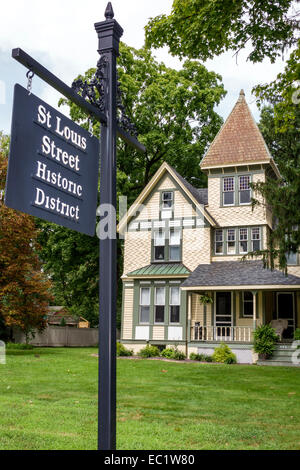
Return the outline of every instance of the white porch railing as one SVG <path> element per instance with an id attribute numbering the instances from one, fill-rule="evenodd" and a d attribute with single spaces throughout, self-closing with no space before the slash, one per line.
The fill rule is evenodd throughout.
<path id="1" fill-rule="evenodd" d="M 252 342 L 252 336 L 253 328 L 249 326 L 204 326 L 195 324 L 195 325 L 191 327 L 191 341 L 201 341 L 240 342 Z"/>

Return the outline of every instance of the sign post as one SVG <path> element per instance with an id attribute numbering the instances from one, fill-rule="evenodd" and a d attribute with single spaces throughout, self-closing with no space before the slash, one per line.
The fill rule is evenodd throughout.
<path id="1" fill-rule="evenodd" d="M 116 449 L 116 322 L 117 262 L 116 256 L 117 250 L 116 234 L 108 232 L 108 237 L 100 240 L 100 265 L 99 277 L 100 281 L 99 344 L 99 382 L 98 421 L 98 448 L 102 450 Z M 98 51 L 100 55 L 98 66 L 104 66 L 104 107 L 107 112 L 107 125 L 101 124 L 100 163 L 100 202 L 102 207 L 108 209 L 112 219 L 110 225 L 116 227 L 116 139 L 117 117 L 117 105 L 116 101 L 117 93 L 116 59 L 119 54 L 119 41 L 123 31 L 119 24 L 113 18 L 114 14 L 110 2 L 105 11 L 106 20 L 95 24 L 95 28 L 99 39 Z"/>
<path id="2" fill-rule="evenodd" d="M 78 125 L 20 86 L 16 84 L 11 143 L 5 201 L 8 206 L 55 223 L 93 236 L 95 231 L 99 152 L 99 141 Z M 27 76 L 31 81 L 34 73 L 85 111 L 87 115 L 101 123 L 100 150 L 100 217 L 109 216 L 109 226 L 105 236 L 100 236 L 99 338 L 98 441 L 98 450 L 114 450 L 116 446 L 116 294 L 117 290 L 116 189 L 116 140 L 118 136 L 138 151 L 144 153 L 146 149 L 132 134 L 133 126 L 124 113 L 124 108 L 120 102 L 120 93 L 118 89 L 116 61 L 119 51 L 119 43 L 123 30 L 114 17 L 110 1 L 106 8 L 104 21 L 95 24 L 99 42 L 98 49 L 100 56 L 95 74 L 90 83 L 77 80 L 70 87 L 18 47 L 12 51 L 12 57 L 29 69 Z M 122 117 L 121 122 L 117 122 L 117 109 L 118 105 Z"/>

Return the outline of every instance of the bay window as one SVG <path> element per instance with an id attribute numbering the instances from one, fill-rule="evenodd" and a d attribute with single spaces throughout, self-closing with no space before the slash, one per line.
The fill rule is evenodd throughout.
<path id="1" fill-rule="evenodd" d="M 164 323 L 165 309 L 165 287 L 156 287 L 155 290 L 155 317 L 154 322 L 157 323 Z"/>
<path id="2" fill-rule="evenodd" d="M 150 287 L 141 287 L 140 292 L 140 323 L 149 323 L 150 321 Z"/>
<path id="3" fill-rule="evenodd" d="M 170 323 L 179 323 L 180 321 L 180 288 L 178 287 L 170 287 L 169 301 L 170 307 Z"/>

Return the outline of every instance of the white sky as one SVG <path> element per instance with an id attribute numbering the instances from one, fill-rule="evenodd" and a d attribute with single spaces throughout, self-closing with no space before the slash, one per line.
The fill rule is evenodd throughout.
<path id="1" fill-rule="evenodd" d="M 20 47 L 69 85 L 77 75 L 96 65 L 98 56 L 97 49 L 97 37 L 94 27 L 94 22 L 103 21 L 107 0 L 89 0 L 85 2 L 81 0 L 53 0 L 49 2 L 38 0 L 12 0 L 1 3 L 0 29 L 0 129 L 10 133 L 13 85 L 17 82 L 26 87 L 27 82 L 25 75 L 26 69 L 11 58 L 11 48 Z M 251 90 L 254 85 L 271 81 L 284 67 L 284 63 L 281 59 L 271 65 L 269 61 L 254 65 L 246 61 L 247 51 L 241 51 L 237 63 L 231 52 L 206 62 L 206 67 L 222 75 L 225 88 L 228 93 L 217 110 L 225 119 L 234 104 L 242 87 L 245 91 L 247 100 L 256 119 L 260 119 Z M 142 47 L 144 40 L 144 27 L 149 18 L 164 13 L 168 14 L 171 10 L 172 0 L 113 0 L 112 3 L 116 19 L 124 30 L 123 41 L 136 48 Z M 51 105 L 57 108 L 59 94 L 34 76 L 32 91 Z M 165 48 L 155 52 L 157 59 L 163 61 L 170 67 L 180 68 L 180 61 L 168 55 L 168 50 Z"/>

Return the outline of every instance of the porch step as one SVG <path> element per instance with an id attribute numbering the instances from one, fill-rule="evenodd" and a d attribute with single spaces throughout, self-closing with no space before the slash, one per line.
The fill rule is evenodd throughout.
<path id="1" fill-rule="evenodd" d="M 286 344 L 288 345 L 283 345 L 277 346 L 272 357 L 270 359 L 264 360 L 258 360 L 257 363 L 259 365 L 266 365 L 296 367 L 300 367 L 300 362 L 299 360 L 299 364 L 294 364 L 292 361 L 292 355 L 295 350 L 296 349 L 292 348 L 290 344 Z"/>
<path id="2" fill-rule="evenodd" d="M 295 364 L 290 361 L 276 361 L 272 359 L 263 361 L 257 361 L 257 365 L 268 366 L 275 366 L 292 367 L 300 367 L 300 364 Z"/>

